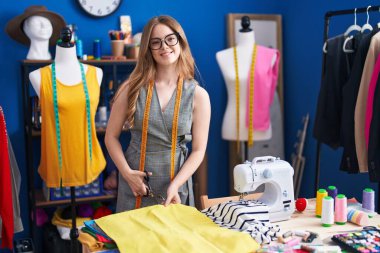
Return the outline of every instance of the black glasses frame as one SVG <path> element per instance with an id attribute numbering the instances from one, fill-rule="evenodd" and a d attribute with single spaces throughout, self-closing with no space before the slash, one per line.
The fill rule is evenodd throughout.
<path id="1" fill-rule="evenodd" d="M 167 35 L 162 39 L 158 38 L 154 38 L 149 41 L 149 48 L 152 50 L 158 50 L 162 48 L 163 44 L 163 42 L 168 46 L 174 46 L 178 44 L 179 43 L 179 39 L 180 37 L 178 32 L 175 32 Z M 171 45 L 168 44 L 166 40 L 167 38 L 168 37 L 173 35 L 175 35 L 177 39 L 177 42 L 175 44 Z M 150 46 L 152 40 L 156 40 L 158 41 L 159 39 L 160 43 L 160 47 L 158 48 L 152 48 L 151 45 Z"/>

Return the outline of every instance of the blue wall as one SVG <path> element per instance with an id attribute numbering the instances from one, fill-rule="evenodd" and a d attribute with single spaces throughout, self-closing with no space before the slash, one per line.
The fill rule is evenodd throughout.
<path id="1" fill-rule="evenodd" d="M 283 14 L 283 49 L 284 71 L 285 113 L 285 142 L 286 156 L 289 160 L 296 137 L 297 130 L 301 127 L 301 117 L 310 112 L 311 121 L 305 147 L 306 165 L 300 196 L 314 197 L 314 170 L 316 142 L 311 135 L 318 93 L 320 84 L 321 60 L 324 13 L 329 10 L 347 9 L 376 3 L 372 1 L 360 1 L 360 6 L 355 6 L 358 2 L 353 0 L 303 1 L 290 0 L 286 1 L 231 0 L 188 1 L 180 0 L 174 1 L 156 0 L 136 1 L 124 0 L 120 9 L 110 17 L 95 20 L 83 13 L 74 0 L 70 1 L 60 1 L 58 7 L 56 1 L 41 0 L 36 3 L 44 5 L 50 10 L 60 13 L 68 23 L 76 23 L 79 28 L 78 34 L 84 43 L 85 52 L 90 53 L 93 39 L 98 38 L 102 40 L 103 54 L 111 54 L 107 34 L 108 30 L 119 28 L 119 15 L 131 15 L 134 33 L 142 30 L 143 26 L 150 17 L 162 14 L 172 15 L 181 23 L 186 33 L 194 56 L 203 79 L 203 84 L 209 93 L 212 107 L 212 117 L 208 148 L 209 162 L 209 185 L 208 190 L 211 197 L 228 195 L 228 159 L 228 142 L 221 140 L 221 125 L 226 102 L 226 92 L 222 77 L 215 59 L 215 53 L 226 47 L 226 26 L 225 17 L 227 13 L 250 13 Z M 24 144 L 23 115 L 21 100 L 20 60 L 24 59 L 28 48 L 13 41 L 2 31 L 0 37 L 1 41 L 0 82 L 0 105 L 4 108 L 9 134 L 17 156 L 23 179 L 20 199 L 25 230 L 16 237 L 28 236 L 29 228 L 27 223 L 28 211 Z M 321 165 L 321 186 L 335 185 L 349 197 L 354 196 L 360 200 L 360 192 L 365 186 L 370 186 L 377 190 L 376 184 L 369 184 L 368 175 L 348 175 L 338 171 L 341 151 L 334 151 L 323 145 Z M 12 5 L 4 1 L 0 1 L 0 26 L 5 27 L 6 22 L 15 16 L 21 14 L 26 7 L 38 1 L 23 0 Z M 340 18 L 332 18 L 330 36 L 343 32 L 347 26 L 352 24 L 354 17 L 347 16 Z M 360 25 L 365 22 L 365 14 L 360 14 L 357 21 Z M 379 14 L 372 14 L 372 25 L 380 19 Z"/>

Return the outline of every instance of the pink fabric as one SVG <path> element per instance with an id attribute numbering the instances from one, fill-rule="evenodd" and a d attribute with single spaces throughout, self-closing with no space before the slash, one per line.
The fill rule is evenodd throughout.
<path id="1" fill-rule="evenodd" d="M 262 46 L 257 46 L 256 58 L 254 74 L 254 90 L 253 113 L 253 129 L 259 131 L 264 131 L 268 130 L 270 123 L 270 107 L 273 100 L 274 95 L 277 84 L 279 63 L 280 61 L 280 55 L 278 50 L 269 48 Z M 248 74 L 247 88 L 246 91 L 247 96 L 246 103 L 246 127 L 249 128 L 249 110 L 250 104 L 249 97 L 250 71 Z M 276 60 L 272 67 L 273 58 L 276 54 Z"/>
<path id="2" fill-rule="evenodd" d="M 370 82 L 368 92 L 367 102 L 365 120 L 365 137 L 367 149 L 368 150 L 370 127 L 373 114 L 373 105 L 374 95 L 378 78 L 378 77 L 380 70 L 380 57 L 378 56 L 376 61 Z"/>

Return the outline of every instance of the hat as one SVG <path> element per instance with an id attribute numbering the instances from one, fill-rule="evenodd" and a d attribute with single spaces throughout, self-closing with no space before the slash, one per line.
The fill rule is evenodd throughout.
<path id="1" fill-rule="evenodd" d="M 66 25 L 65 21 L 64 21 L 63 17 L 56 13 L 47 10 L 45 6 L 32 5 L 25 9 L 24 13 L 15 17 L 7 23 L 6 28 L 6 33 L 13 39 L 23 44 L 28 45 L 30 44 L 30 39 L 26 35 L 23 30 L 23 22 L 28 18 L 32 16 L 41 16 L 47 18 L 51 22 L 53 30 L 52 36 L 50 38 L 50 46 L 55 45 L 57 40 L 58 40 L 60 35 L 61 29 L 65 27 Z"/>

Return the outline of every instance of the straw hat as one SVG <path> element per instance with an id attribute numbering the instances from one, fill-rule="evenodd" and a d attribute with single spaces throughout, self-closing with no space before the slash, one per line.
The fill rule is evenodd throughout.
<path id="1" fill-rule="evenodd" d="M 23 22 L 28 18 L 32 16 L 41 16 L 47 18 L 51 23 L 53 28 L 53 32 L 49 42 L 50 46 L 55 45 L 57 40 L 59 39 L 61 29 L 65 27 L 66 25 L 65 21 L 64 21 L 63 17 L 56 13 L 47 10 L 45 6 L 32 5 L 25 9 L 24 13 L 15 17 L 7 23 L 5 31 L 11 38 L 23 44 L 28 45 L 30 44 L 30 39 L 26 35 L 23 30 Z"/>

